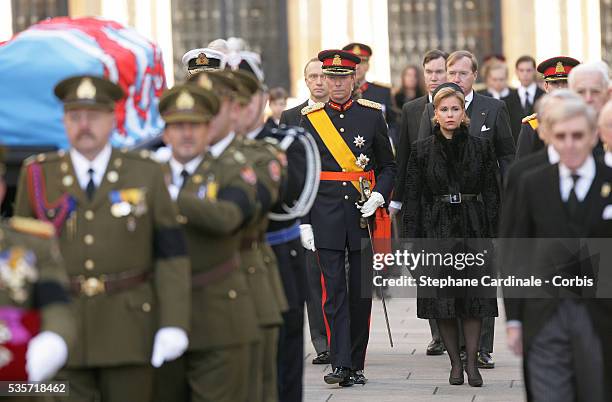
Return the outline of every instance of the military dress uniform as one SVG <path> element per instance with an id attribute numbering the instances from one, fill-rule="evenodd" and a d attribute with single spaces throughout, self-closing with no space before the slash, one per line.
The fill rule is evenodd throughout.
<path id="1" fill-rule="evenodd" d="M 379 104 L 364 99 L 354 100 L 350 97 L 343 105 L 330 101 L 325 104 L 318 103 L 303 109 L 302 127 L 313 134 L 319 149 L 321 160 L 321 180 L 316 199 L 310 212 L 302 221 L 312 225 L 317 256 L 323 273 L 327 297 L 324 303 L 325 316 L 330 329 L 330 357 L 333 368 L 350 368 L 357 371 L 363 370 L 369 334 L 369 322 L 371 307 L 372 273 L 370 267 L 362 269 L 362 253 L 369 254 L 371 249 L 369 244 L 362 249 L 362 240 L 369 238 L 368 229 L 360 226 L 361 214 L 355 204 L 360 200 L 359 177 L 371 182 L 373 191 L 380 193 L 388 204 L 396 169 L 387 132 L 387 126 Z M 342 51 L 324 51 L 319 54 L 325 74 L 351 74 L 359 60 L 350 53 Z M 350 267 L 348 286 L 345 279 L 345 252 L 347 252 Z"/>
<path id="2" fill-rule="evenodd" d="M 537 129 L 539 124 L 536 112 L 522 119 L 521 127 L 517 142 L 516 160 L 521 159 L 542 149 L 545 144 L 538 136 Z M 542 62 L 537 66 L 537 70 L 544 78 L 545 82 L 566 82 L 570 71 L 581 62 L 573 58 L 564 56 L 558 56 L 546 60 Z"/>
<path id="3" fill-rule="evenodd" d="M 5 222 L 0 222 L 0 380 L 27 380 L 25 356 L 29 340 L 38 333 L 48 331 L 58 334 L 69 345 L 73 344 L 76 332 L 75 323 L 69 307 L 68 280 L 63 262 L 56 242 L 53 238 L 54 230 L 51 225 L 26 218 L 14 217 Z M 15 340 L 12 336 L 13 331 L 27 334 L 27 339 Z M 26 397 L 15 397 L 14 401 L 26 401 L 31 399 Z M 14 400 L 8 397 L 8 401 Z"/>
<path id="4" fill-rule="evenodd" d="M 306 266 L 305 255 L 300 238 L 299 218 L 280 221 L 269 220 L 262 249 L 264 260 L 277 261 L 282 284 L 289 308 L 283 312 L 283 324 L 280 330 L 278 348 L 278 387 L 279 401 L 302 401 L 303 363 L 303 343 L 304 305 L 306 301 Z M 282 180 L 281 195 L 278 201 L 272 208 L 272 212 L 282 214 L 284 211 L 282 205 L 293 205 L 302 192 L 306 170 L 303 145 L 297 140 L 292 143 L 284 154 L 276 145 L 285 138 L 286 127 L 282 125 L 279 129 L 271 129 L 264 125 L 254 138 L 264 142 L 271 153 L 277 155 L 282 164 L 286 164 L 286 180 Z M 273 160 L 269 162 L 268 172 L 274 174 L 275 166 Z M 295 130 L 302 130 L 298 128 L 291 128 Z"/>
<path id="5" fill-rule="evenodd" d="M 256 189 L 257 211 L 254 218 L 243 232 L 241 249 L 242 267 L 247 276 L 250 286 L 253 291 L 256 300 L 257 314 L 262 331 L 263 339 L 261 345 L 255 345 L 255 355 L 261 358 L 259 369 L 257 359 L 252 363 L 252 376 L 260 369 L 262 390 L 256 390 L 252 400 L 258 400 L 256 395 L 262 395 L 262 401 L 274 401 L 278 399 L 277 390 L 277 367 L 276 362 L 279 326 L 283 323 L 282 314 L 288 307 L 278 270 L 277 260 L 266 243 L 264 236 L 268 223 L 266 216 L 272 205 L 278 200 L 281 177 L 280 163 L 261 142 L 244 138 L 237 138 L 235 145 L 241 149 L 249 162 L 254 167 L 255 179 L 253 184 Z M 268 170 L 273 164 L 276 168 Z"/>
<path id="6" fill-rule="evenodd" d="M 71 381 L 70 400 L 90 400 L 101 396 L 102 400 L 149 400 L 152 392 L 152 368 L 150 364 L 156 330 L 171 327 L 188 330 L 189 324 L 190 290 L 189 281 L 190 273 L 183 233 L 177 221 L 177 211 L 168 193 L 160 166 L 150 158 L 148 152 L 135 153 L 113 149 L 108 144 L 90 164 L 88 185 L 82 185 L 83 173 L 88 171 L 85 158 L 74 149 L 39 155 L 25 161 L 21 173 L 15 207 L 16 214 L 50 222 L 56 227 L 61 252 L 66 262 L 73 298 L 72 313 L 77 323 L 77 340 L 70 350 L 67 366 L 56 378 Z M 56 88 L 56 93 L 65 103 L 65 107 L 85 105 L 101 107 L 117 99 L 109 91 L 114 90 L 114 84 L 100 78 L 84 76 L 64 80 Z"/>
<path id="7" fill-rule="evenodd" d="M 212 146 L 208 152 L 181 166 L 173 158 L 166 166 L 177 193 L 176 198 L 182 224 L 185 230 L 192 269 L 192 305 L 190 345 L 186 354 L 176 361 L 165 364 L 158 372 L 155 400 L 160 401 L 178 400 L 207 401 L 248 401 L 248 387 L 251 344 L 261 340 L 253 300 L 244 274 L 240 270 L 240 257 L 241 227 L 250 220 L 255 210 L 255 190 L 244 178 L 252 176 L 252 170 L 239 150 L 219 144 Z M 219 100 L 213 92 L 192 84 L 176 86 L 162 95 L 159 110 L 167 124 L 186 122 L 206 123 L 218 112 Z"/>

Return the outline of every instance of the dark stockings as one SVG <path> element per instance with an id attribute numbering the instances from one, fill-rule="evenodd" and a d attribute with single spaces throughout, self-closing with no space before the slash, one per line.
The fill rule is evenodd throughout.
<path id="1" fill-rule="evenodd" d="M 442 339 L 446 347 L 451 363 L 451 376 L 456 377 L 460 377 L 462 370 L 462 364 L 460 356 L 458 332 L 460 322 L 456 319 L 436 319 Z M 477 365 L 477 355 L 481 331 L 482 319 L 478 318 L 463 318 L 461 321 L 464 335 L 467 360 L 467 373 L 471 376 L 478 375 Z"/>

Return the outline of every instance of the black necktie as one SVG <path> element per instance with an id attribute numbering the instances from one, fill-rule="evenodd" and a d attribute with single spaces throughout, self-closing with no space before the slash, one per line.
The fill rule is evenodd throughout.
<path id="1" fill-rule="evenodd" d="M 93 197 L 96 189 L 96 187 L 93 179 L 94 171 L 91 167 L 88 171 L 89 177 L 89 181 L 87 184 L 86 189 L 86 193 L 89 200 L 92 200 Z"/>
<path id="2" fill-rule="evenodd" d="M 531 114 L 533 106 L 531 100 L 530 102 L 530 97 L 528 92 L 525 92 L 525 101 L 524 110 L 526 114 Z"/>
<path id="3" fill-rule="evenodd" d="M 567 202 L 567 206 L 568 212 L 570 217 L 575 217 L 577 211 L 580 204 L 575 191 L 576 184 L 580 176 L 576 174 L 571 175 L 573 181 L 573 185 L 570 191 L 569 196 Z"/>
<path id="4" fill-rule="evenodd" d="M 183 188 L 184 188 L 188 180 L 190 175 L 189 174 L 185 169 L 183 169 L 180 174 L 182 178 L 181 190 Z"/>

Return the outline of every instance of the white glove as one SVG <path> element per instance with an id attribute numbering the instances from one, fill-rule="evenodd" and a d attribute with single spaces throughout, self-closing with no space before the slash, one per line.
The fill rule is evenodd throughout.
<path id="1" fill-rule="evenodd" d="M 176 327 L 163 327 L 158 330 L 155 336 L 151 364 L 158 369 L 165 361 L 175 360 L 184 353 L 188 346 L 188 338 L 186 333 L 183 329 Z"/>
<path id="2" fill-rule="evenodd" d="M 177 201 L 176 200 L 180 191 L 180 188 L 174 184 L 169 184 L 168 187 L 168 191 L 173 201 Z"/>
<path id="3" fill-rule="evenodd" d="M 300 232 L 301 242 L 304 248 L 311 251 L 316 251 L 314 239 L 314 233 L 313 235 L 312 225 L 308 224 L 300 224 Z"/>
<path id="4" fill-rule="evenodd" d="M 390 217 L 393 217 L 397 215 L 401 210 L 402 206 L 402 202 L 395 201 L 391 201 L 389 205 L 389 213 Z"/>
<path id="5" fill-rule="evenodd" d="M 68 348 L 66 343 L 62 337 L 55 332 L 47 331 L 43 331 L 31 339 L 28 345 L 26 355 L 26 368 L 28 375 L 28 381 L 44 381 L 50 379 L 66 362 L 68 355 Z"/>
<path id="6" fill-rule="evenodd" d="M 380 193 L 376 192 L 372 192 L 370 197 L 362 206 L 358 206 L 362 213 L 362 217 L 367 218 L 374 214 L 377 208 L 381 207 L 385 203 L 384 198 Z"/>

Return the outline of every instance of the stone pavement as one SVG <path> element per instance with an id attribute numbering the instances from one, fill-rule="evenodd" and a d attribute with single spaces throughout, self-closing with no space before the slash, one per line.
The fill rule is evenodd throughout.
<path id="1" fill-rule="evenodd" d="M 352 402 L 364 401 L 373 402 L 407 401 L 508 402 L 524 401 L 524 392 L 520 360 L 509 351 L 505 343 L 505 327 L 503 317 L 498 317 L 496 323 L 494 354 L 496 365 L 495 369 L 487 370 L 480 369 L 485 385 L 480 389 L 467 386 L 467 375 L 464 386 L 451 386 L 448 382 L 450 364 L 447 355 L 437 356 L 425 356 L 425 348 L 430 339 L 429 327 L 426 320 L 416 318 L 416 299 L 395 298 L 387 301 L 388 312 L 390 316 L 394 347 L 390 347 L 380 300 L 374 300 L 372 312 L 371 332 L 365 371 L 369 381 L 365 386 L 355 386 L 348 388 L 342 388 L 336 385 L 328 385 L 323 382 L 323 375 L 330 371 L 330 366 L 312 365 L 311 361 L 315 353 L 310 340 L 307 324 L 305 326 L 305 351 L 304 402 L 337 402 L 341 401 Z M 503 304 L 499 300 L 500 314 L 503 314 Z"/>

